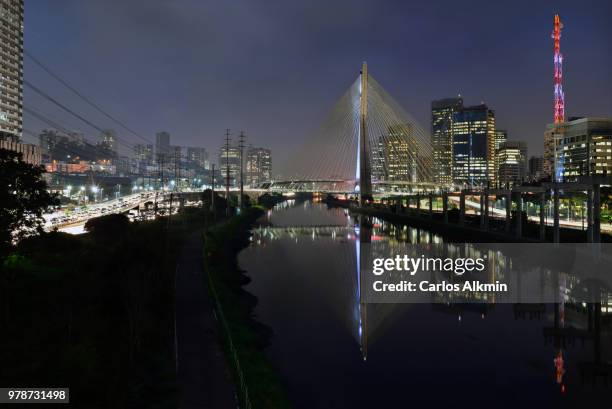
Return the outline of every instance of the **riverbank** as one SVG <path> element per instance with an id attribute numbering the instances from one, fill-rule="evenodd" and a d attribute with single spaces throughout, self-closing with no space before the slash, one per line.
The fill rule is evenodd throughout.
<path id="1" fill-rule="evenodd" d="M 398 214 L 388 210 L 372 208 L 350 207 L 350 211 L 353 213 L 376 217 L 394 224 L 403 225 L 419 228 L 444 236 L 447 241 L 454 242 L 538 242 L 538 240 L 526 237 L 517 238 L 504 233 L 492 231 L 487 231 L 470 225 L 479 223 L 476 217 L 466 217 L 466 224 L 462 226 L 458 224 L 448 223 L 432 218 L 425 214 L 420 215 L 404 213 Z"/>
<path id="2" fill-rule="evenodd" d="M 399 225 L 405 225 L 422 229 L 442 235 L 450 242 L 490 242 L 535 243 L 542 242 L 539 237 L 540 232 L 538 224 L 528 220 L 525 213 L 523 213 L 522 224 L 522 233 L 520 238 L 515 235 L 516 223 L 515 210 L 512 213 L 511 229 L 509 234 L 506 230 L 505 220 L 489 218 L 489 229 L 485 230 L 480 225 L 480 216 L 466 213 L 463 225 L 459 224 L 459 212 L 455 209 L 448 211 L 448 223 L 444 221 L 442 213 L 436 212 L 431 214 L 425 209 L 416 210 L 403 208 L 399 213 L 394 206 L 359 207 L 356 201 L 327 198 L 326 201 L 329 206 L 347 208 L 353 213 L 374 217 Z M 586 231 L 562 227 L 559 230 L 561 242 L 570 243 L 579 243 L 586 242 Z M 553 230 L 552 226 L 545 226 L 545 235 L 547 243 L 553 241 Z M 601 234 L 601 242 L 605 243 L 612 242 L 612 236 L 605 234 Z"/>
<path id="3" fill-rule="evenodd" d="M 204 267 L 209 282 L 210 292 L 214 299 L 218 319 L 222 328 L 222 340 L 228 361 L 232 371 L 240 401 L 241 407 L 280 409 L 292 407 L 282 384 L 263 351 L 269 342 L 271 330 L 254 319 L 253 311 L 258 299 L 243 289 L 250 280 L 239 267 L 237 260 L 238 253 L 249 245 L 250 228 L 263 213 L 262 207 L 248 208 L 241 214 L 211 228 L 205 233 L 204 252 Z"/>

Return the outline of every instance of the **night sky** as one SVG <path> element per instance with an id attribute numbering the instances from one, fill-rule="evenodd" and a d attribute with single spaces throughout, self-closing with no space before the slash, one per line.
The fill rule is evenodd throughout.
<path id="1" fill-rule="evenodd" d="M 25 0 L 25 49 L 94 101 L 151 141 L 158 130 L 170 131 L 173 144 L 205 146 L 215 155 L 229 126 L 234 132 L 245 130 L 251 144 L 273 148 L 273 160 L 278 163 L 316 129 L 328 109 L 358 75 L 361 62 L 366 59 L 371 74 L 428 130 L 430 128 L 430 100 L 462 94 L 467 105 L 486 102 L 495 112 L 499 129 L 508 129 L 510 139 L 528 140 L 530 154 L 541 154 L 544 125 L 552 121 L 552 41 L 550 37 L 554 13 L 559 13 L 565 26 L 561 45 L 564 56 L 566 115 L 612 116 L 612 1 L 414 1 L 310 0 L 306 1 L 100 0 Z M 121 137 L 133 143 L 142 142 L 90 108 L 25 58 L 24 78 L 42 88 L 98 125 L 117 129 Z M 94 136 L 97 132 L 58 110 L 25 88 L 24 105 L 39 110 L 70 128 Z M 34 132 L 46 126 L 25 114 L 24 127 Z"/>

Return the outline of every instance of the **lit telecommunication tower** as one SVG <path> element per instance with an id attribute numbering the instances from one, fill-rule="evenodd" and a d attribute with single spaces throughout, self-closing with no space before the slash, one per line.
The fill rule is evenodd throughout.
<path id="1" fill-rule="evenodd" d="M 555 124 L 564 122 L 565 118 L 564 107 L 564 94 L 562 84 L 562 67 L 563 57 L 560 51 L 560 43 L 561 31 L 563 27 L 559 15 L 555 15 L 554 20 L 554 29 L 551 37 L 554 39 L 554 122 Z"/>

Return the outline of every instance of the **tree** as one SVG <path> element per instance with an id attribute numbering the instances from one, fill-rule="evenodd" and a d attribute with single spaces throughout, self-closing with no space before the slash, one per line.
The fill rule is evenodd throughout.
<path id="1" fill-rule="evenodd" d="M 44 220 L 42 216 L 44 210 L 57 203 L 57 198 L 47 191 L 47 185 L 42 176 L 45 171 L 43 167 L 34 165 L 24 162 L 22 153 L 0 148 L 0 257 L 5 256 L 12 246 L 13 241 L 42 231 Z"/>
<path id="2" fill-rule="evenodd" d="M 87 221 L 84 227 L 85 231 L 90 233 L 97 238 L 109 241 L 116 240 L 121 237 L 122 237 L 127 233 L 129 226 L 129 220 L 127 216 L 123 214 L 111 214 L 91 219 Z"/>

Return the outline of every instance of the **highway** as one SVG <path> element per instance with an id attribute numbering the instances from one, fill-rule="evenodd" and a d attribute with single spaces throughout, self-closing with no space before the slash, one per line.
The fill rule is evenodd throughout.
<path id="1" fill-rule="evenodd" d="M 83 228 L 86 222 L 90 219 L 110 214 L 124 213 L 146 202 L 154 200 L 156 192 L 146 192 L 133 194 L 102 202 L 80 206 L 76 206 L 70 211 L 63 209 L 59 209 L 52 213 L 44 214 L 45 223 L 44 230 L 50 231 L 56 228 L 61 231 L 73 234 L 80 234 L 84 232 Z"/>

